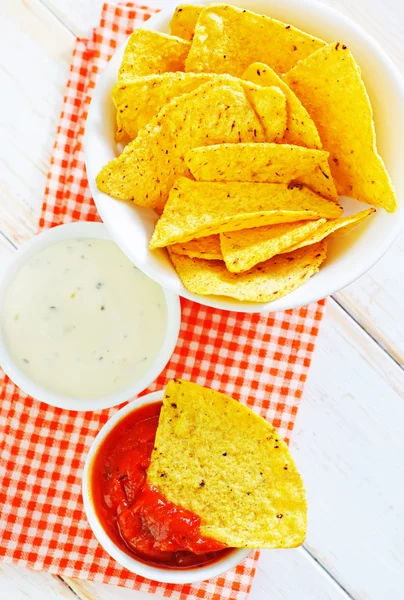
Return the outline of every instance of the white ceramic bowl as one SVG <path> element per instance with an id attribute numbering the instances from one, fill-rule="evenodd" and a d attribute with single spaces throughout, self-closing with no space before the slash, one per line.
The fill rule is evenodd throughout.
<path id="1" fill-rule="evenodd" d="M 92 410 L 99 410 L 120 404 L 134 397 L 146 388 L 160 373 L 167 363 L 175 347 L 178 337 L 181 319 L 181 311 L 178 295 L 163 289 L 166 303 L 167 319 L 167 325 L 163 343 L 150 368 L 139 380 L 129 387 L 115 394 L 87 399 L 72 398 L 56 394 L 39 385 L 18 367 L 9 352 L 3 337 L 1 327 L 1 317 L 3 304 L 7 290 L 17 273 L 36 253 L 53 244 L 63 240 L 82 238 L 111 239 L 104 225 L 100 223 L 78 222 L 55 227 L 47 230 L 37 235 L 21 247 L 2 268 L 0 276 L 0 363 L 7 375 L 25 392 L 33 397 L 50 405 L 61 408 L 79 411 Z"/>
<path id="2" fill-rule="evenodd" d="M 92 464 L 97 451 L 105 438 L 122 418 L 141 407 L 162 400 L 164 392 L 161 390 L 144 396 L 128 404 L 117 412 L 102 428 L 96 437 L 88 453 L 83 473 L 82 489 L 85 512 L 93 533 L 106 552 L 120 564 L 132 572 L 155 581 L 181 584 L 198 582 L 218 576 L 241 562 L 251 553 L 252 549 L 236 549 L 220 560 L 209 565 L 181 570 L 171 570 L 148 565 L 124 552 L 112 541 L 103 528 L 96 514 L 93 504 L 90 481 Z"/>
<path id="3" fill-rule="evenodd" d="M 104 222 L 114 240 L 135 264 L 148 275 L 165 287 L 182 296 L 212 307 L 243 312 L 254 312 L 283 310 L 304 305 L 327 296 L 348 285 L 367 271 L 381 258 L 397 236 L 404 222 L 404 180 L 402 140 L 404 136 L 404 84 L 394 65 L 374 40 L 356 24 L 328 6 L 309 0 L 231 0 L 232 4 L 286 21 L 329 42 L 340 41 L 348 45 L 361 68 L 363 77 L 373 105 L 379 150 L 393 179 L 397 192 L 399 208 L 393 215 L 381 210 L 350 233 L 329 243 L 328 258 L 316 275 L 292 293 L 271 303 L 247 303 L 221 297 L 195 295 L 185 289 L 164 251 L 149 252 L 148 245 L 156 219 L 154 211 L 116 200 L 99 191 L 94 181 L 100 168 L 119 153 L 114 141 L 115 113 L 110 94 L 117 77 L 118 70 L 125 46 L 118 49 L 100 78 L 95 90 L 88 117 L 85 140 L 86 165 L 92 194 Z M 146 23 L 142 27 L 168 33 L 173 3 Z M 348 214 L 365 209 L 365 205 L 343 197 L 341 201 Z"/>

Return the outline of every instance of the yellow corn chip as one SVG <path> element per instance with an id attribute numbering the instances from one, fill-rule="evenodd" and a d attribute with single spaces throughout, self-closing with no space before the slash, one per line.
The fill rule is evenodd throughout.
<path id="1" fill-rule="evenodd" d="M 205 8 L 199 15 L 191 48 L 186 63 L 186 71 L 195 72 L 206 72 L 227 73 L 241 77 L 246 68 L 253 62 L 263 62 L 280 74 L 284 73 L 293 67 L 296 63 L 324 45 L 323 41 L 307 34 L 289 25 L 268 17 L 227 5 L 213 5 Z"/>
<path id="2" fill-rule="evenodd" d="M 228 181 L 274 183 L 287 183 L 315 169 L 323 160 L 327 160 L 328 153 L 320 150 L 313 150 L 299 146 L 271 143 L 241 143 L 237 144 L 224 144 L 197 148 L 190 150 L 185 157 L 188 168 L 197 181 Z"/>
<path id="3" fill-rule="evenodd" d="M 300 286 L 318 271 L 326 256 L 326 246 L 324 241 L 293 252 L 275 257 L 242 274 L 234 274 L 229 272 L 222 261 L 208 261 L 170 253 L 170 257 L 183 284 L 192 293 L 203 295 L 212 295 L 229 296 L 241 301 L 260 302 L 270 302 L 290 293 Z"/>
<path id="4" fill-rule="evenodd" d="M 321 225 L 327 223 L 326 219 L 320 219 L 316 221 L 308 221 L 267 226 L 220 234 L 220 247 L 227 268 L 230 272 L 237 273 L 249 270 L 257 264 L 265 261 L 293 246 L 317 230 Z"/>
<path id="5" fill-rule="evenodd" d="M 128 82 L 119 82 L 113 87 L 112 96 L 117 112 L 118 134 L 127 134 L 132 140 L 136 137 L 139 131 L 151 121 L 166 104 L 176 97 L 192 91 L 201 85 L 213 79 L 216 75 L 175 72 L 167 72 L 162 74 L 136 78 Z M 222 82 L 221 76 L 216 76 L 217 80 Z"/>
<path id="6" fill-rule="evenodd" d="M 322 224 L 301 241 L 297 241 L 281 252 L 291 252 L 296 250 L 319 242 L 334 232 L 342 228 L 349 228 L 360 223 L 363 220 L 375 212 L 375 209 L 371 208 L 360 212 L 354 215 L 348 217 L 329 220 Z"/>
<path id="7" fill-rule="evenodd" d="M 282 143 L 300 145 L 310 148 L 322 149 L 322 144 L 316 126 L 308 113 L 298 98 L 283 80 L 269 67 L 262 63 L 254 63 L 247 68 L 242 77 L 249 81 L 266 86 L 277 86 L 282 90 L 285 95 L 287 103 L 287 124 L 285 134 Z M 322 163 L 304 177 L 300 177 L 296 179 L 296 183 L 301 183 L 316 193 L 326 198 L 337 201 L 337 194 L 335 186 L 330 170 L 327 158 L 325 156 Z"/>
<path id="8" fill-rule="evenodd" d="M 116 198 L 133 201 L 139 205 L 162 209 L 174 180 L 180 175 L 189 174 L 184 158 L 187 151 L 194 147 L 228 142 L 232 143 L 239 142 L 264 141 L 264 132 L 240 85 L 225 78 L 225 86 L 216 82 L 203 84 L 193 91 L 175 98 L 165 106 L 125 149 L 121 155 L 103 167 L 96 179 L 98 188 Z"/>
<path id="9" fill-rule="evenodd" d="M 169 102 L 174 98 L 194 90 L 201 85 L 210 81 L 222 85 L 239 85 L 243 88 L 250 103 L 265 130 L 265 140 L 270 141 L 283 137 L 286 125 L 286 102 L 284 94 L 277 88 L 272 87 L 264 88 L 246 81 L 225 75 L 198 73 L 200 74 L 176 72 L 178 73 L 166 73 L 137 78 L 129 82 L 118 82 L 113 89 L 112 97 L 117 110 L 118 140 L 126 133 L 131 139 L 135 138 L 141 128 L 147 125 L 156 114 Z"/>
<path id="10" fill-rule="evenodd" d="M 184 4 L 178 6 L 175 10 L 174 14 L 170 23 L 170 28 L 171 34 L 182 38 L 186 40 L 191 41 L 194 35 L 195 27 L 200 14 L 204 7 L 200 5 L 188 5 Z"/>
<path id="11" fill-rule="evenodd" d="M 171 189 L 168 201 L 161 217 L 157 222 L 150 244 L 151 249 L 188 241 L 213 234 L 285 222 L 337 217 L 342 213 L 342 208 L 333 202 L 327 201 L 302 186 L 289 186 L 285 184 L 228 182 L 224 183 L 196 182 L 186 178 L 179 178 Z"/>
<path id="12" fill-rule="evenodd" d="M 240 83 L 244 90 L 247 98 L 255 112 L 263 128 L 265 136 L 265 141 L 272 142 L 281 140 L 284 135 L 287 120 L 286 105 L 286 98 L 282 91 L 276 87 L 262 87 L 240 79 L 235 78 Z"/>
<path id="13" fill-rule="evenodd" d="M 188 256 L 194 258 L 198 258 L 208 260 L 221 260 L 223 259 L 221 251 L 219 235 L 212 235 L 203 238 L 199 238 L 182 244 L 175 244 L 169 247 L 170 251 L 176 254 Z"/>
<path id="14" fill-rule="evenodd" d="M 190 48 L 190 43 L 180 38 L 161 33 L 143 29 L 136 29 L 129 38 L 124 54 L 119 71 L 119 81 L 131 81 L 134 77 L 162 73 L 168 71 L 183 71 L 186 58 Z"/>
<path id="15" fill-rule="evenodd" d="M 308 172 L 301 176 L 297 177 L 294 181 L 294 183 L 304 185 L 316 193 L 326 198 L 335 202 L 339 202 L 334 180 L 329 167 L 328 159 L 325 157 L 321 160 L 319 165 L 315 167 L 313 171 Z"/>
<path id="16" fill-rule="evenodd" d="M 183 380 L 172 380 L 166 387 L 151 461 L 147 474 L 148 482 L 158 488 L 168 500 L 197 514 L 201 519 L 201 535 L 215 539 L 232 547 L 290 548 L 303 544 L 306 530 L 306 502 L 304 485 L 286 444 L 271 424 L 237 401 L 220 393 Z"/>
<path id="17" fill-rule="evenodd" d="M 322 144 L 316 126 L 308 113 L 298 98 L 283 80 L 276 74 L 274 70 L 262 63 L 252 63 L 246 70 L 243 75 L 243 79 L 247 80 L 262 86 L 276 86 L 280 88 L 286 97 L 287 105 L 287 125 L 283 141 L 283 143 L 303 146 L 310 148 L 322 149 Z"/>
<path id="18" fill-rule="evenodd" d="M 305 106 L 317 127 L 325 149 L 330 153 L 330 166 L 339 194 L 345 194 L 367 203 L 382 207 L 391 213 L 396 207 L 396 200 L 393 186 L 382 160 L 377 151 L 371 105 L 357 65 L 347 47 L 340 43 L 333 43 L 319 50 L 298 64 L 285 75 L 285 80 Z"/>
<path id="19" fill-rule="evenodd" d="M 243 86 L 247 97 L 251 105 L 254 109 L 263 127 L 265 134 L 265 139 L 267 142 L 280 141 L 284 135 L 287 121 L 286 100 L 285 96 L 279 88 L 275 87 L 261 87 L 259 86 L 253 87 L 245 81 Z"/>

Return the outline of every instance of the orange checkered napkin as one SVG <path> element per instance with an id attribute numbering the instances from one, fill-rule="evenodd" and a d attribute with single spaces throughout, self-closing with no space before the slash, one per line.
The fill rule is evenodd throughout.
<path id="1" fill-rule="evenodd" d="M 56 574 L 119 585 L 174 599 L 198 598 L 212 600 L 230 599 L 245 600 L 250 589 L 259 553 L 255 551 L 240 565 L 218 578 L 196 585 L 172 585 L 156 583 L 134 575 L 120 566 L 103 551 L 90 530 L 84 514 L 81 493 L 81 476 L 87 451 L 99 429 L 117 409 L 80 413 L 71 412 L 47 406 L 22 393 L 9 379 L 3 376 L 0 407 L 0 557 L 2 561 Z M 324 304 L 320 302 L 297 310 L 268 314 L 241 314 L 211 309 L 182 299 L 182 323 L 178 344 L 166 369 L 147 391 L 162 389 L 169 379 L 180 376 L 222 391 L 241 400 L 273 423 L 287 439 L 292 428 L 310 363 Z M 92 201 L 86 177 L 83 150 L 83 134 L 88 105 L 97 77 L 116 48 L 132 30 L 148 18 L 152 11 L 133 5 L 113 5 L 105 4 L 100 25 L 89 39 L 78 39 L 75 45 L 67 88 L 51 162 L 40 224 L 41 229 L 80 219 L 98 220 L 97 211 Z"/>

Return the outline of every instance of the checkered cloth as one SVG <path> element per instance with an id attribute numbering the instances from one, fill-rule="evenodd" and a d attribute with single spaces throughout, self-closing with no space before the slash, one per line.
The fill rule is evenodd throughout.
<path id="1" fill-rule="evenodd" d="M 0 555 L 2 561 L 56 574 L 119 585 L 174 599 L 200 598 L 214 600 L 230 599 L 245 600 L 250 589 L 259 553 L 255 551 L 241 564 L 224 575 L 198 585 L 173 585 L 156 583 L 137 576 L 124 569 L 106 554 L 93 536 L 84 515 L 81 494 L 81 476 L 86 454 L 96 434 L 117 408 L 95 413 L 75 413 L 47 406 L 29 397 L 4 376 L 1 387 L 0 430 Z M 222 391 L 239 399 L 272 422 L 287 440 L 292 428 L 313 352 L 324 301 L 296 310 L 270 314 L 240 314 L 211 309 L 182 299 L 182 325 L 177 346 L 167 367 L 147 391 L 162 389 L 170 378 L 179 376 Z M 68 82 L 48 176 L 40 226 L 44 228 L 75 220 L 99 220 L 88 186 L 84 165 L 83 134 L 89 101 L 98 76 L 117 47 L 133 29 L 149 18 L 153 11 L 139 5 L 107 5 L 103 8 L 100 26 L 95 29 L 91 39 L 76 39 Z"/>

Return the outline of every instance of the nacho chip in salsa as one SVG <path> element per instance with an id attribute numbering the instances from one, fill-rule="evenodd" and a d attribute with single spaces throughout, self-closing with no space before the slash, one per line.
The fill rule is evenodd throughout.
<path id="1" fill-rule="evenodd" d="M 271 424 L 237 401 L 216 391 L 177 378 L 169 383 L 165 391 L 150 465 L 147 474 L 148 482 L 160 490 L 169 501 L 200 516 L 201 520 L 200 530 L 203 535 L 233 547 L 291 548 L 303 544 L 306 532 L 306 501 L 304 485 L 286 444 Z"/>

